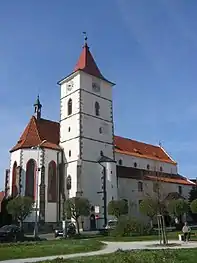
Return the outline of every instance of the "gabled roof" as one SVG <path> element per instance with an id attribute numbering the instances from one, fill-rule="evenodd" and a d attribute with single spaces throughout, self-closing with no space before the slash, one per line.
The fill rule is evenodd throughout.
<path id="1" fill-rule="evenodd" d="M 139 180 L 156 181 L 167 183 L 173 183 L 175 184 L 192 186 L 195 184 L 189 180 L 185 177 L 182 176 L 178 174 L 170 174 L 159 172 L 156 175 L 156 172 L 152 171 L 148 171 L 131 167 L 119 166 L 117 166 L 117 176 L 120 178 L 125 178 Z"/>
<path id="2" fill-rule="evenodd" d="M 19 140 L 16 145 L 12 148 L 10 152 L 12 152 L 19 149 L 29 148 L 34 147 L 40 144 L 45 140 L 47 141 L 42 145 L 42 146 L 46 148 L 57 150 L 61 149 L 59 145 L 59 123 L 52 121 L 44 119 L 37 119 L 33 116 L 32 116 L 29 122 Z"/>
<path id="3" fill-rule="evenodd" d="M 177 163 L 173 160 L 171 158 L 164 150 L 162 147 L 149 144 L 148 144 L 134 140 L 129 139 L 118 136 L 115 136 L 114 139 L 115 147 L 115 151 L 118 153 L 144 158 L 151 159 L 159 161 L 164 162 L 175 164 Z"/>

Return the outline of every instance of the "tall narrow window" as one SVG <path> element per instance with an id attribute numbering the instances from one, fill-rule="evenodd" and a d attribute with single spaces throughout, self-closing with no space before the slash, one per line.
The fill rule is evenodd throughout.
<path id="1" fill-rule="evenodd" d="M 68 115 L 71 115 L 72 113 L 72 101 L 71 97 L 68 101 Z"/>
<path id="2" fill-rule="evenodd" d="M 14 162 L 12 173 L 12 196 L 13 198 L 17 196 L 18 192 L 16 179 L 17 171 L 17 164 L 18 163 Z"/>
<path id="3" fill-rule="evenodd" d="M 96 116 L 100 116 L 100 106 L 98 102 L 96 100 L 95 105 L 95 114 Z"/>
<path id="4" fill-rule="evenodd" d="M 31 197 L 33 200 L 35 197 L 35 190 L 36 188 L 35 183 L 36 179 L 35 181 L 36 173 L 36 164 L 35 160 L 31 159 L 27 162 L 26 169 L 26 177 L 25 192 L 25 196 Z"/>
<path id="5" fill-rule="evenodd" d="M 66 180 L 67 190 L 70 190 L 71 188 L 71 176 L 69 174 Z"/>
<path id="6" fill-rule="evenodd" d="M 182 194 L 182 186 L 178 186 L 178 191 L 181 196 Z"/>
<path id="7" fill-rule="evenodd" d="M 57 180 L 56 167 L 56 163 L 53 161 L 51 161 L 48 166 L 48 202 L 56 202 L 57 200 Z"/>
<path id="8" fill-rule="evenodd" d="M 142 182 L 138 182 L 138 192 L 143 192 L 143 183 Z"/>

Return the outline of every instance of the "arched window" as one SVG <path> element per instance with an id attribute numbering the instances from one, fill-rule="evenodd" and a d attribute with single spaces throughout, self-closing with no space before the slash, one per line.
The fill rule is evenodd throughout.
<path id="1" fill-rule="evenodd" d="M 31 159 L 27 162 L 26 169 L 26 177 L 25 192 L 25 196 L 31 197 L 31 198 L 35 199 L 36 187 L 35 182 L 36 184 L 36 164 L 35 160 Z"/>
<path id="2" fill-rule="evenodd" d="M 150 168 L 150 165 L 148 163 L 147 165 L 147 170 L 151 169 Z"/>
<path id="3" fill-rule="evenodd" d="M 15 161 L 13 165 L 12 174 L 12 196 L 13 198 L 17 196 L 18 195 L 18 191 L 16 179 L 17 173 L 17 162 Z"/>
<path id="4" fill-rule="evenodd" d="M 100 106 L 98 102 L 96 100 L 95 105 L 95 114 L 96 116 L 100 116 Z"/>
<path id="5" fill-rule="evenodd" d="M 51 161 L 48 166 L 48 202 L 56 202 L 57 200 L 57 180 L 56 167 L 56 163 L 53 161 Z"/>
<path id="6" fill-rule="evenodd" d="M 134 165 L 135 169 L 137 167 L 137 163 L 135 161 Z"/>
<path id="7" fill-rule="evenodd" d="M 71 97 L 68 101 L 68 115 L 71 115 L 72 113 L 72 101 Z"/>
<path id="8" fill-rule="evenodd" d="M 161 168 L 160 166 L 160 172 L 164 171 L 163 170 L 162 166 Z"/>

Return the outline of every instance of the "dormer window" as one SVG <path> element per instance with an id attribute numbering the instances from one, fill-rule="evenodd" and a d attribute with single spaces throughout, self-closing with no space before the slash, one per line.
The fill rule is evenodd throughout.
<path id="1" fill-rule="evenodd" d="M 68 115 L 71 115 L 72 113 L 72 101 L 71 97 L 68 101 Z"/>
<path id="2" fill-rule="evenodd" d="M 95 105 L 95 114 L 96 116 L 100 116 L 100 106 L 98 102 L 96 100 Z"/>

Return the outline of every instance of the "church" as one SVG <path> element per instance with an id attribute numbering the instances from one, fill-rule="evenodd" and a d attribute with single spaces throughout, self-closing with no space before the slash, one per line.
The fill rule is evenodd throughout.
<path id="1" fill-rule="evenodd" d="M 161 145 L 153 145 L 114 135 L 114 124 L 112 102 L 112 92 L 115 84 L 106 78 L 98 67 L 85 40 L 79 59 L 70 74 L 58 82 L 61 91 L 60 100 L 60 122 L 44 119 L 42 115 L 42 106 L 39 96 L 34 105 L 34 112 L 19 139 L 10 151 L 10 167 L 6 170 L 5 183 L 5 197 L 15 197 L 19 195 L 32 197 L 35 201 L 35 206 L 33 212 L 26 220 L 28 224 L 34 224 L 36 213 L 40 224 L 47 225 L 54 225 L 59 222 L 65 217 L 64 204 L 67 198 L 78 196 L 87 198 L 91 204 L 91 212 L 90 217 L 80 219 L 84 230 L 102 228 L 110 218 L 107 212 L 107 205 L 111 200 L 124 199 L 129 203 L 129 213 L 137 217 L 141 217 L 139 210 L 139 204 L 145 197 L 154 195 L 159 181 L 162 186 L 162 195 L 164 199 L 172 196 L 176 196 L 187 199 L 190 191 L 194 183 L 178 173 L 177 163 L 165 150 Z"/>

